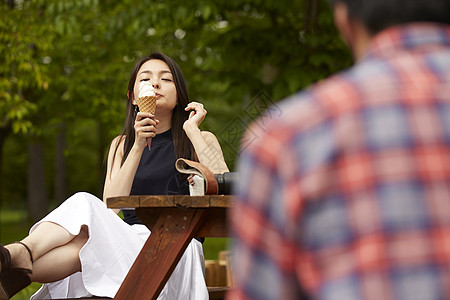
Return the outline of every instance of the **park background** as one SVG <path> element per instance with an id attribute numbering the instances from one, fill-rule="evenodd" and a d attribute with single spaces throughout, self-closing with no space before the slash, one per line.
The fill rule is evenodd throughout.
<path id="1" fill-rule="evenodd" d="M 127 85 L 134 62 L 140 57 L 155 51 L 162 51 L 177 61 L 186 76 L 190 99 L 204 103 L 208 114 L 200 129 L 214 132 L 221 143 L 229 168 L 234 171 L 239 153 L 250 141 L 241 140 L 244 131 L 255 118 L 264 113 L 270 117 L 283 115 L 276 102 L 350 65 L 351 56 L 334 27 L 331 8 L 325 0 L 222 0 L 172 1 L 156 0 L 3 0 L 0 5 L 0 161 L 0 243 L 4 244 L 23 238 L 32 223 L 41 218 L 75 192 L 87 191 L 101 198 L 106 166 L 106 157 L 110 141 L 120 133 L 124 122 Z M 217 252 L 228 246 L 228 239 L 208 239 L 204 246 L 206 259 L 217 259 Z M 27 299 L 40 285 L 34 284 L 12 299 Z"/>

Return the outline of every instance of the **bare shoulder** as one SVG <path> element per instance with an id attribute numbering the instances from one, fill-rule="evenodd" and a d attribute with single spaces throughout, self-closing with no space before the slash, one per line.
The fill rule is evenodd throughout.
<path id="1" fill-rule="evenodd" d="M 123 145 L 125 142 L 125 136 L 121 135 L 117 136 L 112 140 L 110 147 L 110 152 L 115 149 L 117 148 L 118 151 L 121 152 L 123 151 Z"/>

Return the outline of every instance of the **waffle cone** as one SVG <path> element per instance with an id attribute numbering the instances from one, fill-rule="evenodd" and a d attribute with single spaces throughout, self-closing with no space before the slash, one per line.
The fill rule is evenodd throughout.
<path id="1" fill-rule="evenodd" d="M 137 102 L 139 109 L 139 111 L 154 114 L 156 109 L 156 101 L 157 97 L 155 96 L 144 96 L 146 97 L 142 97 L 138 98 Z"/>

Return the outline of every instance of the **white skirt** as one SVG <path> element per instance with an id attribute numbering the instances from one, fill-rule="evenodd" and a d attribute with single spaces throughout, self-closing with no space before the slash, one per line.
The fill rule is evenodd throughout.
<path id="1" fill-rule="evenodd" d="M 29 299 L 33 300 L 40 299 L 73 298 L 91 296 L 114 297 L 149 235 L 150 232 L 145 225 L 129 225 L 125 222 L 111 210 L 106 207 L 105 203 L 93 195 L 86 193 L 77 193 L 68 199 L 30 229 L 30 233 L 41 223 L 46 221 L 58 224 L 67 230 L 73 235 L 79 234 L 82 225 L 87 225 L 90 237 L 79 253 L 82 272 L 78 272 L 60 281 L 45 284 Z M 177 299 L 209 299 L 204 277 L 204 259 L 202 246 L 200 242 L 194 239 L 190 243 L 166 284 L 158 298 L 170 300 Z"/>

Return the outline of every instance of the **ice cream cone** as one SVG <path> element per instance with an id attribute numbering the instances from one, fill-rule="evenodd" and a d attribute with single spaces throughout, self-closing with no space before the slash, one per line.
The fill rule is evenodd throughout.
<path id="1" fill-rule="evenodd" d="M 156 103 L 157 97 L 155 96 L 145 96 L 143 97 L 139 97 L 137 102 L 138 102 L 139 111 L 143 112 L 147 112 L 153 114 L 155 113 L 156 107 Z"/>
<path id="2" fill-rule="evenodd" d="M 139 97 L 137 101 L 137 102 L 139 109 L 140 112 L 145 112 L 153 114 L 155 114 L 156 108 L 156 103 L 157 97 L 155 96 L 145 96 L 143 97 Z M 149 150 L 150 150 L 151 144 L 151 139 L 149 138 L 147 138 L 147 142 Z"/>

